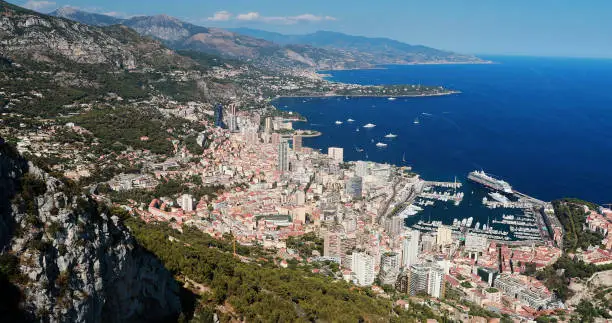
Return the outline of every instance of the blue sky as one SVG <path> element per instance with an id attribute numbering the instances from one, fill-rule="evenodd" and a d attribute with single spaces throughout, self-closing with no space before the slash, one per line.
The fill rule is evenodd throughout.
<path id="1" fill-rule="evenodd" d="M 340 0 L 172 0 L 49 0 L 45 1 L 9 0 L 42 12 L 47 12 L 62 6 L 73 6 L 84 10 L 126 17 L 137 15 L 167 14 L 202 26 L 233 27 L 248 27 L 293 34 L 312 32 L 318 30 L 329 30 L 358 35 L 387 37 L 413 44 L 419 44 L 466 53 L 491 54 L 612 58 L 612 1 L 606 0 L 382 0 L 375 1 L 357 0 L 350 1 Z"/>

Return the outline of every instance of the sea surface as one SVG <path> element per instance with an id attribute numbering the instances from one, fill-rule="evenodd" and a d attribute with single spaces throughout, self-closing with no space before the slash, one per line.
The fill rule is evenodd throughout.
<path id="1" fill-rule="evenodd" d="M 332 81 L 363 84 L 409 84 L 440 85 L 463 93 L 440 97 L 397 98 L 393 101 L 383 98 L 280 98 L 273 103 L 277 108 L 299 112 L 309 121 L 294 124 L 294 128 L 319 130 L 323 136 L 304 139 L 304 145 L 325 151 L 331 146 L 343 147 L 345 160 L 366 160 L 410 166 L 426 180 L 453 181 L 455 177 L 465 184 L 466 199 L 461 207 L 450 213 L 484 212 L 473 209 L 487 192 L 467 182 L 466 175 L 473 170 L 483 170 L 507 181 L 517 190 L 546 201 L 564 197 L 576 197 L 599 203 L 612 203 L 612 60 L 512 57 L 485 57 L 497 63 L 488 65 L 439 65 L 387 66 L 383 69 L 340 71 L 324 71 Z M 423 213 L 433 219 L 452 220 L 453 214 L 429 210 Z M 387 148 L 376 148 L 376 142 L 388 143 Z M 371 122 L 377 126 L 368 130 L 362 127 Z M 387 133 L 398 134 L 394 139 L 384 138 Z M 336 126 L 335 120 L 344 122 Z"/>

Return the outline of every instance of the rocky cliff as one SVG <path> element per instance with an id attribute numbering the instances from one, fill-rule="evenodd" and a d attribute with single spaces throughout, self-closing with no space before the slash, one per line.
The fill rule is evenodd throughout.
<path id="1" fill-rule="evenodd" d="M 181 311 L 178 285 L 171 275 L 155 257 L 139 246 L 117 216 L 107 208 L 88 197 L 77 193 L 69 183 L 65 183 L 26 162 L 7 144 L 0 144 L 0 179 L 2 214 L 0 221 L 0 237 L 3 242 L 0 267 L 6 277 L 10 263 L 15 262 L 11 282 L 21 290 L 21 308 L 31 320 L 45 322 L 118 322 L 159 321 L 176 317 Z"/>
<path id="2" fill-rule="evenodd" d="M 118 69 L 131 69 L 169 64 L 176 66 L 189 66 L 194 63 L 178 55 L 166 48 L 160 43 L 140 36 L 132 30 L 124 26 L 96 27 L 65 19 L 48 16 L 13 5 L 4 1 L 0 1 L 0 56 L 19 62 L 30 61 L 47 64 L 52 63 L 58 65 L 82 64 L 87 65 L 101 65 Z"/>

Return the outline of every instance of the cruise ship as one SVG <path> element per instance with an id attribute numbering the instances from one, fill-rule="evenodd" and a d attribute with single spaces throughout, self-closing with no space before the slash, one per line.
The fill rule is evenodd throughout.
<path id="1" fill-rule="evenodd" d="M 367 128 L 373 128 L 377 125 L 370 123 L 367 124 L 362 127 Z"/>
<path id="2" fill-rule="evenodd" d="M 469 173 L 468 179 L 492 189 L 500 191 L 507 193 L 513 193 L 512 189 L 509 183 L 502 180 L 497 179 L 487 174 L 483 171 L 474 171 Z"/>

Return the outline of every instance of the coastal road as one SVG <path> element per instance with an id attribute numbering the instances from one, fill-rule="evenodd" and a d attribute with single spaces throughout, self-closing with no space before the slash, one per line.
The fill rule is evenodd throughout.
<path id="1" fill-rule="evenodd" d="M 394 200 L 397 193 L 397 187 L 401 181 L 400 180 L 396 180 L 393 186 L 392 190 L 392 194 L 390 198 L 383 205 L 379 210 L 378 215 L 377 223 L 382 226 L 382 220 L 388 209 L 392 201 Z"/>

